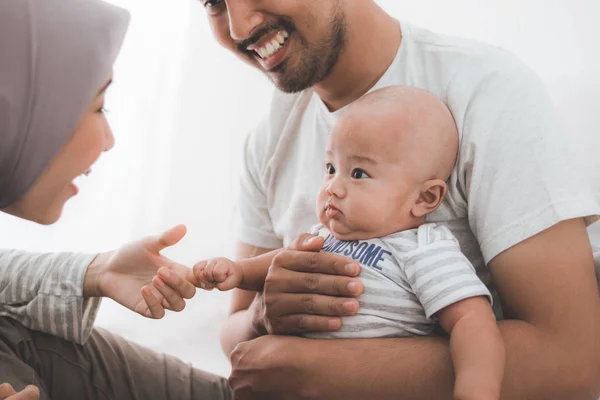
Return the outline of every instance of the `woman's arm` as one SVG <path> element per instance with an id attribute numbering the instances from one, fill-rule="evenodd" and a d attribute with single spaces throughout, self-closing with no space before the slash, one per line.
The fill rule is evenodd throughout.
<path id="1" fill-rule="evenodd" d="M 83 343 L 91 331 L 100 302 L 99 298 L 83 298 L 83 284 L 88 266 L 96 256 L 95 255 L 68 253 L 40 254 L 14 250 L 1 250 L 0 255 L 0 315 L 9 317 L 18 321 L 28 328 L 47 333 L 78 343 Z"/>
<path id="2" fill-rule="evenodd" d="M 127 244 L 115 251 L 94 255 L 71 253 L 38 254 L 12 250 L 0 251 L 0 315 L 15 319 L 30 329 L 40 331 L 78 343 L 84 343 L 92 328 L 101 297 L 108 297 L 127 308 L 148 318 L 162 318 L 167 310 L 182 311 L 185 306 L 185 301 L 195 294 L 193 270 L 160 255 L 161 250 L 177 243 L 186 234 L 185 226 L 179 225 L 159 235 L 147 237 Z"/>

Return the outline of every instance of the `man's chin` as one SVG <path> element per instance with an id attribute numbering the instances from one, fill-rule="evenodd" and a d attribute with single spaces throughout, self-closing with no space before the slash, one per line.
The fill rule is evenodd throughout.
<path id="1" fill-rule="evenodd" d="M 298 93 L 306 89 L 306 87 L 296 85 L 292 85 L 285 81 L 278 79 L 279 77 L 275 74 L 268 72 L 267 75 L 270 80 L 276 88 L 280 91 L 284 93 L 291 94 Z"/>
<path id="2" fill-rule="evenodd" d="M 297 93 L 304 91 L 312 86 L 306 79 L 297 79 L 297 77 L 291 78 L 289 72 L 285 70 L 284 62 L 272 70 L 264 72 L 276 88 L 282 92 L 290 94 Z"/>

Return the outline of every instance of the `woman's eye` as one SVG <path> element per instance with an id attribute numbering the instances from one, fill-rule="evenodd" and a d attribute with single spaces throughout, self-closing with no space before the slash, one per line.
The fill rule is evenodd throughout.
<path id="1" fill-rule="evenodd" d="M 101 107 L 96 111 L 99 113 L 103 114 L 107 112 L 107 109 L 103 106 Z"/>
<path id="2" fill-rule="evenodd" d="M 357 179 L 362 179 L 369 178 L 369 175 L 363 170 L 359 168 L 357 168 L 352 171 L 352 178 Z"/>
<path id="3" fill-rule="evenodd" d="M 331 175 L 334 174 L 335 174 L 335 169 L 332 164 L 326 164 L 326 168 L 327 174 Z"/>

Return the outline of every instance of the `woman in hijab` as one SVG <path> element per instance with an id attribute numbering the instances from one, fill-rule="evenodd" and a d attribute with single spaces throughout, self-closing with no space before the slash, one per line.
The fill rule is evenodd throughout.
<path id="1" fill-rule="evenodd" d="M 73 254 L 33 254 L 16 251 L 0 251 L 0 400 L 39 399 L 193 399 L 223 399 L 232 397 L 226 380 L 194 369 L 171 357 L 157 354 L 93 326 L 100 297 L 109 297 L 130 309 L 150 318 L 161 318 L 167 309 L 180 311 L 195 291 L 191 269 L 160 256 L 161 250 L 178 242 L 185 233 L 185 227 L 178 226 L 157 237 L 151 237 L 129 244 L 114 252 L 97 255 Z M 99 155 L 113 146 L 113 137 L 103 112 L 104 94 L 111 81 L 112 67 L 124 37 L 129 17 L 125 11 L 99 0 L 0 0 L 0 209 L 15 216 L 44 224 L 54 223 L 60 216 L 65 202 L 78 193 L 73 181 L 80 174 L 87 174 Z"/>

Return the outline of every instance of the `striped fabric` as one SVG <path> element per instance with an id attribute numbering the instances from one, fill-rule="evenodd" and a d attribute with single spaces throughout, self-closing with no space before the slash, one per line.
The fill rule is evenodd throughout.
<path id="1" fill-rule="evenodd" d="M 40 254 L 14 250 L 0 250 L 0 315 L 15 319 L 30 329 L 43 332 L 81 344 L 85 342 L 91 331 L 100 302 L 99 298 L 84 299 L 82 291 L 85 272 L 96 255 L 68 253 Z"/>
<path id="2" fill-rule="evenodd" d="M 305 336 L 315 338 L 345 338 L 398 337 L 430 334 L 435 329 L 437 321 L 434 315 L 441 309 L 461 300 L 477 296 L 486 296 L 492 301 L 490 292 L 477 276 L 474 268 L 460 250 L 459 244 L 448 228 L 434 224 L 425 224 L 416 229 L 396 233 L 383 238 L 357 241 L 339 241 L 321 225 L 314 228 L 312 234 L 317 234 L 325 238 L 323 251 L 343 255 L 360 263 L 361 267 L 360 278 L 365 288 L 363 294 L 358 298 L 360 305 L 358 315 L 342 318 L 342 329 L 336 332 L 312 333 Z"/>

